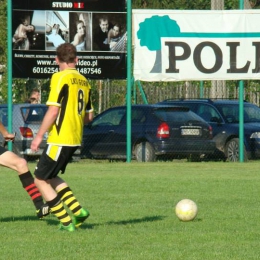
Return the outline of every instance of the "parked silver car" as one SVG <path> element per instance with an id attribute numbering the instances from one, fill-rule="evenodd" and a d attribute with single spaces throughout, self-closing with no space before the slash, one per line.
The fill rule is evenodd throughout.
<path id="1" fill-rule="evenodd" d="M 12 107 L 13 118 L 12 119 L 12 131 L 16 133 L 15 139 L 13 143 L 13 152 L 19 155 L 24 158 L 28 159 L 32 158 L 36 158 L 40 156 L 46 144 L 47 134 L 46 134 L 38 152 L 32 152 L 30 148 L 33 139 L 37 133 L 39 129 L 41 123 L 46 112 L 48 107 L 43 104 L 30 104 L 25 103 L 23 104 L 13 104 Z M 3 124 L 7 129 L 8 126 L 8 109 L 7 104 L 2 104 L 0 107 L 0 119 Z M 4 139 L 2 135 L 0 135 L 0 141 L 2 145 L 4 143 Z"/>

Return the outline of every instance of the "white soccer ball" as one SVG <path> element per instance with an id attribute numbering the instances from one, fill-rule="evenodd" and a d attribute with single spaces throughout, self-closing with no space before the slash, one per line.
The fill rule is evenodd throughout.
<path id="1" fill-rule="evenodd" d="M 183 199 L 177 203 L 175 208 L 175 212 L 177 216 L 181 221 L 185 221 L 185 222 L 193 220 L 197 216 L 198 210 L 198 208 L 195 202 L 189 199 Z"/>

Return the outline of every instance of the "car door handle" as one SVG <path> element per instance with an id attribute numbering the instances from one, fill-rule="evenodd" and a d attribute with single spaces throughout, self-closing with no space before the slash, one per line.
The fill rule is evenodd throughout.
<path id="1" fill-rule="evenodd" d="M 113 133 L 115 131 L 113 130 L 109 130 L 109 133 Z"/>

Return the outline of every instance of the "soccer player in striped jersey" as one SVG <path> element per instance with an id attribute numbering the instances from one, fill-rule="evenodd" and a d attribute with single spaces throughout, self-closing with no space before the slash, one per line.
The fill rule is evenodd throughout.
<path id="1" fill-rule="evenodd" d="M 81 206 L 68 185 L 63 179 L 58 176 L 59 172 L 64 173 L 67 165 L 75 151 L 81 146 L 83 130 L 83 125 L 93 120 L 93 110 L 90 96 L 91 92 L 91 88 L 86 78 L 77 71 L 76 67 L 77 61 L 76 50 L 75 46 L 69 43 L 65 43 L 58 46 L 56 50 L 56 62 L 59 66 L 60 71 L 53 74 L 51 79 L 50 88 L 50 93 L 47 101 L 48 109 L 38 132 L 31 145 L 32 151 L 37 151 L 45 133 L 49 132 L 47 141 L 47 145 L 42 154 L 34 172 L 35 176 L 35 183 L 49 206 L 52 213 L 59 219 L 60 223 L 59 228 L 62 230 L 73 231 L 82 224 L 85 219 L 89 216 L 89 212 Z M 73 217 L 66 211 L 65 204 L 71 212 Z"/>

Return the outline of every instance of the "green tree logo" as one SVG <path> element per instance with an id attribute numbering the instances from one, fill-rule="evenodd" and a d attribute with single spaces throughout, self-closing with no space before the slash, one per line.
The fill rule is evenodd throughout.
<path id="1" fill-rule="evenodd" d="M 175 20 L 170 19 L 168 15 L 160 16 L 157 15 L 150 18 L 146 18 L 143 22 L 139 24 L 139 29 L 137 33 L 137 36 L 140 41 L 140 46 L 145 46 L 151 51 L 156 51 L 156 57 L 154 65 L 150 73 L 158 73 L 162 72 L 162 68 L 161 47 L 161 37 L 175 37 L 180 35 L 180 28 Z"/>

